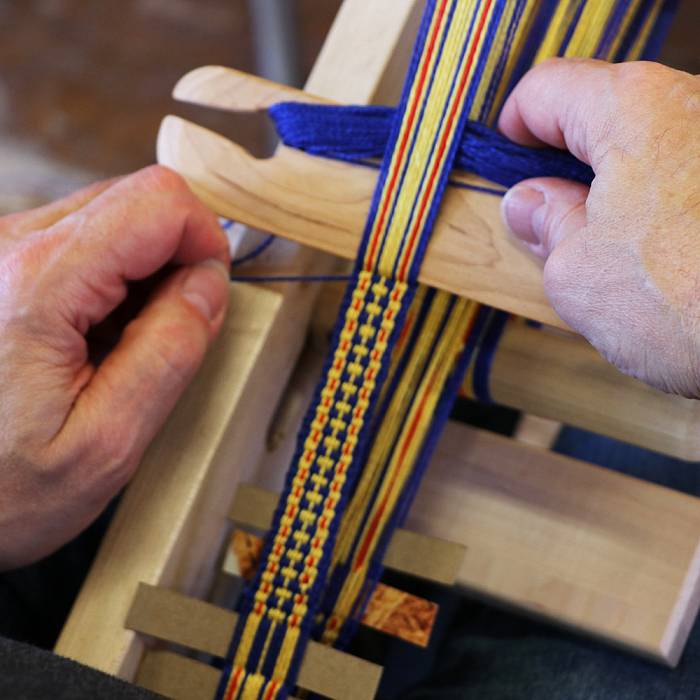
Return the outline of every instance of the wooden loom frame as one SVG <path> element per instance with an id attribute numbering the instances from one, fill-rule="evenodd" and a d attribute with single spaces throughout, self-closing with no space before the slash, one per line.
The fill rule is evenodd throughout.
<path id="1" fill-rule="evenodd" d="M 700 500 L 462 426 L 450 425 L 412 512 L 410 526 L 427 536 L 455 543 L 460 553 L 453 578 L 466 589 L 586 632 L 668 664 L 676 663 L 699 605 Z M 235 284 L 231 292 L 231 313 L 200 374 L 148 451 L 123 500 L 56 647 L 58 653 L 128 679 L 145 678 L 168 654 L 147 651 L 147 639 L 132 629 L 184 643 L 153 628 L 155 618 L 133 620 L 133 605 L 142 584 L 198 597 L 206 595 L 225 535 L 227 514 L 238 483 L 260 480 L 285 468 L 296 423 L 292 420 L 282 445 L 271 451 L 265 444 L 278 406 L 288 406 L 295 389 L 284 391 L 303 346 L 318 291 L 313 285 L 252 286 Z M 559 336 L 549 357 L 538 354 L 538 341 L 528 330 L 511 329 L 495 361 L 492 391 L 496 400 L 688 457 L 698 455 L 698 447 L 680 439 L 695 421 L 696 405 L 664 397 L 618 375 L 576 339 Z M 306 87 L 315 94 L 342 102 L 392 101 L 396 98 L 420 13 L 421 0 L 394 0 L 390 4 L 345 0 Z M 531 361 L 559 365 L 558 381 L 567 378 L 569 388 L 553 406 L 546 381 L 527 397 L 518 395 L 524 355 Z M 292 243 L 281 252 L 290 268 L 320 270 L 332 264 L 327 257 Z M 625 399 L 610 420 L 601 409 L 600 391 L 614 402 L 622 386 Z M 649 438 L 650 407 L 663 418 L 657 441 Z M 204 683 L 201 668 L 182 671 Z M 576 409 L 579 402 L 589 405 L 588 412 Z M 368 665 L 361 672 L 374 678 Z"/>

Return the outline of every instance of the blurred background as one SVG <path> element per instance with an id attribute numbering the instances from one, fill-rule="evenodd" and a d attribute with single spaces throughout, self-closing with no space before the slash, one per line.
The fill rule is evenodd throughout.
<path id="1" fill-rule="evenodd" d="M 301 84 L 313 63 L 342 0 L 0 0 L 0 214 L 38 205 L 96 179 L 124 173 L 154 162 L 155 135 L 162 116 L 172 111 L 232 136 L 255 152 L 264 152 L 269 143 L 263 120 L 188 108 L 171 101 L 170 92 L 178 78 L 190 69 L 205 64 L 222 64 L 261 74 L 283 82 Z M 700 74 L 700 4 L 695 0 L 681 0 L 681 11 L 675 21 L 662 60 Z"/>
<path id="2" fill-rule="evenodd" d="M 285 83 L 300 84 L 312 65 L 341 0 L 0 0 L 0 214 L 34 206 L 73 190 L 87 182 L 135 170 L 154 161 L 155 139 L 160 119 L 172 111 L 231 135 L 257 153 L 266 149 L 264 122 L 258 118 L 243 118 L 180 106 L 169 95 L 178 78 L 191 69 L 206 64 L 220 64 L 263 74 Z"/>
<path id="3" fill-rule="evenodd" d="M 190 69 L 207 64 L 228 65 L 294 84 L 301 84 L 314 61 L 341 0 L 0 0 L 0 214 L 30 207 L 64 194 L 90 181 L 131 171 L 153 162 L 155 138 L 160 119 L 169 112 L 178 113 L 232 136 L 255 152 L 264 151 L 268 142 L 263 121 L 257 118 L 243 118 L 180 106 L 172 101 L 169 94 L 177 79 Z M 700 74 L 700 52 L 696 43 L 700 32 L 700 2 L 686 0 L 674 25 L 662 59 Z"/>

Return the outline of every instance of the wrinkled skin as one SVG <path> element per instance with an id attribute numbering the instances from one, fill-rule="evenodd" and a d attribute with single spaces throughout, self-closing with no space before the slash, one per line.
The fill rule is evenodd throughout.
<path id="1" fill-rule="evenodd" d="M 228 300 L 228 245 L 215 217 L 193 195 L 178 174 L 154 166 L 122 179 L 99 183 L 46 207 L 0 219 L 0 568 L 16 567 L 45 556 L 85 528 L 129 479 L 148 444 L 193 375 L 221 325 Z M 168 264 L 172 265 L 137 316 L 123 330 L 99 364 L 93 363 L 86 333 L 126 300 L 128 282 L 145 279 Z"/>
<path id="2" fill-rule="evenodd" d="M 0 219 L 0 569 L 23 565 L 48 554 L 82 530 L 130 478 L 148 444 L 193 375 L 221 325 L 228 297 L 226 240 L 213 215 L 197 201 L 177 174 L 156 166 L 116 181 L 100 183 L 44 208 Z M 660 388 L 694 397 L 700 395 L 698 332 L 700 240 L 700 79 L 654 64 L 609 65 L 592 61 L 552 60 L 534 69 L 520 82 L 504 107 L 499 128 L 520 144 L 564 146 L 591 165 L 597 175 L 591 189 L 565 181 L 538 179 L 519 184 L 504 200 L 504 216 L 513 233 L 545 260 L 545 289 L 559 315 L 619 368 Z M 159 282 L 146 304 L 95 362 L 94 331 L 124 303 L 130 282 L 155 276 Z"/>
<path id="3" fill-rule="evenodd" d="M 598 61 L 553 59 L 533 69 L 519 82 L 503 109 L 498 126 L 507 137 L 522 144 L 568 148 L 575 156 L 591 165 L 596 175 L 591 188 L 550 177 L 525 181 L 511 189 L 503 204 L 503 214 L 510 229 L 536 254 L 544 258 L 545 290 L 559 316 L 592 343 L 606 359 L 623 371 L 665 391 L 696 397 L 700 396 L 700 78 L 646 61 L 614 65 Z"/>

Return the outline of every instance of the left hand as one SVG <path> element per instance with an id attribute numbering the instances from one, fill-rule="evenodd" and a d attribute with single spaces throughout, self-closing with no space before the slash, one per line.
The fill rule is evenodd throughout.
<path id="1" fill-rule="evenodd" d="M 46 207 L 0 219 L 0 569 L 26 564 L 50 553 L 85 528 L 130 478 L 146 447 L 199 367 L 206 350 L 222 325 L 229 294 L 227 241 L 214 215 L 196 199 L 180 176 L 164 168 L 152 167 L 119 180 L 99 183 Z M 147 278 L 160 270 L 168 274 L 99 365 L 92 362 L 87 334 L 126 300 L 130 283 Z"/>

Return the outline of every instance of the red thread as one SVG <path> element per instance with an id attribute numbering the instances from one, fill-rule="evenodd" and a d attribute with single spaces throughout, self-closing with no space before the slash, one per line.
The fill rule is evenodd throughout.
<path id="1" fill-rule="evenodd" d="M 469 73 L 492 0 L 488 0 L 479 21 L 475 37 L 472 43 L 465 67 L 462 74 L 457 96 L 453 103 L 446 127 L 444 131 L 425 194 L 420 207 L 419 214 L 416 218 L 414 226 L 410 236 L 408 246 L 403 256 L 402 264 L 398 276 L 400 280 L 404 280 L 407 267 L 414 247 L 419 225 L 428 202 L 429 195 L 432 190 L 434 181 L 439 170 L 443 165 L 443 158 L 448 136 L 458 108 L 461 104 Z"/>
<path id="2" fill-rule="evenodd" d="M 427 48 L 417 88 L 415 92 L 416 98 L 412 104 L 396 160 L 396 164 L 389 184 L 389 188 L 385 190 L 382 207 L 378 221 L 374 228 L 374 234 L 369 253 L 366 259 L 366 267 L 371 268 L 374 263 L 374 257 L 380 236 L 378 232 L 382 230 L 388 204 L 395 185 L 399 170 L 399 165 L 402 161 L 407 141 L 415 116 L 420 99 L 428 68 L 433 52 L 438 31 L 441 25 L 447 0 L 443 0 L 437 14 L 437 18 Z"/>

